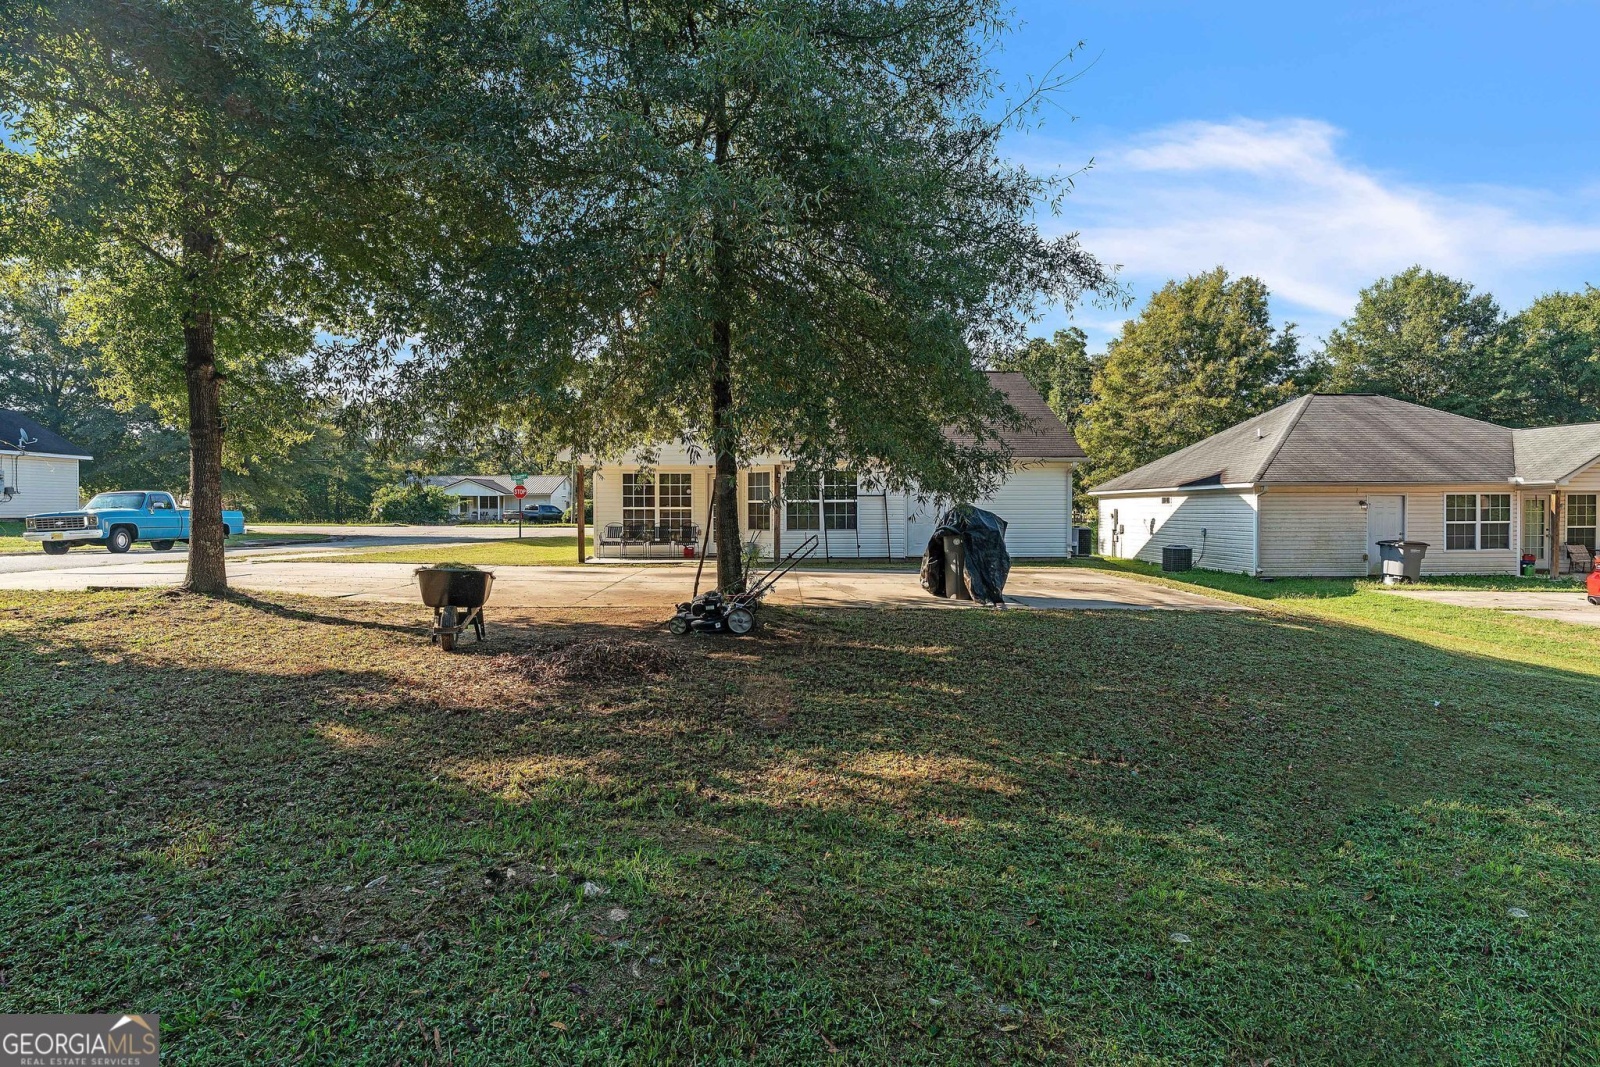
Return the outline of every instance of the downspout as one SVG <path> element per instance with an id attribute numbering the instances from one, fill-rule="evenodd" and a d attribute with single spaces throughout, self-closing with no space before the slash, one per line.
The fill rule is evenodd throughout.
<path id="1" fill-rule="evenodd" d="M 1261 557 L 1261 513 L 1262 497 L 1266 491 L 1265 486 L 1256 486 L 1254 496 L 1253 521 L 1253 545 L 1252 576 L 1258 578 L 1262 576 Z"/>

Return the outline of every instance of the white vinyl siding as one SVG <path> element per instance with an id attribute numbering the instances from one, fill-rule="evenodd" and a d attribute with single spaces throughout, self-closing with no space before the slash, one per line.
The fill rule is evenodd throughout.
<path id="1" fill-rule="evenodd" d="M 1261 575 L 1268 577 L 1313 576 L 1354 576 L 1367 574 L 1367 513 L 1359 506 L 1369 493 L 1405 496 L 1406 538 L 1429 544 L 1422 566 L 1423 574 L 1515 573 L 1520 553 L 1515 547 L 1450 550 L 1446 548 L 1446 496 L 1471 495 L 1475 501 L 1473 523 L 1475 543 L 1481 543 L 1485 495 L 1491 499 L 1490 513 L 1503 518 L 1490 520 L 1490 544 L 1520 545 L 1520 497 L 1498 486 L 1480 485 L 1453 487 L 1390 486 L 1319 488 L 1271 488 L 1261 494 Z M 1504 506 L 1509 495 L 1510 515 L 1506 520 Z"/>
<path id="2" fill-rule="evenodd" d="M 978 502 L 978 506 L 998 515 L 1008 523 L 1006 535 L 1007 548 L 1012 556 L 1020 558 L 1064 558 L 1072 553 L 1072 465 L 1067 463 L 1039 463 L 1019 466 L 995 493 Z"/>
<path id="3" fill-rule="evenodd" d="M 15 491 L 8 501 L 0 491 L 0 518 L 20 519 L 32 514 L 76 510 L 81 504 L 78 460 L 15 455 L 0 453 L 0 483 Z"/>
<path id="4" fill-rule="evenodd" d="M 1256 570 L 1255 543 L 1257 498 L 1253 493 L 1222 490 L 1133 497 L 1101 497 L 1099 507 L 1101 522 L 1100 550 L 1105 554 L 1159 564 L 1165 547 L 1184 544 L 1192 549 L 1195 567 L 1219 571 L 1252 573 Z M 1112 516 L 1120 533 L 1112 544 Z"/>

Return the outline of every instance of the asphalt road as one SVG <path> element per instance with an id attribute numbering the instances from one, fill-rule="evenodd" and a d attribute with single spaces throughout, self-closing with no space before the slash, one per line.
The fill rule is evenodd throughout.
<path id="1" fill-rule="evenodd" d="M 228 557 L 253 557 L 312 552 L 327 554 L 415 544 L 454 544 L 517 538 L 516 524 L 501 526 L 346 526 L 298 525 L 250 525 L 247 530 L 251 536 L 269 540 L 274 534 L 315 534 L 329 537 L 331 541 L 273 546 L 242 546 L 227 549 Z M 137 544 L 127 554 L 115 555 L 98 546 L 80 546 L 61 556 L 46 556 L 41 549 L 25 553 L 0 555 L 0 575 L 46 571 L 71 571 L 135 563 L 183 565 L 188 551 L 182 544 L 167 552 L 156 553 L 145 544 Z M 523 537 L 570 537 L 576 534 L 573 526 L 523 526 Z"/>

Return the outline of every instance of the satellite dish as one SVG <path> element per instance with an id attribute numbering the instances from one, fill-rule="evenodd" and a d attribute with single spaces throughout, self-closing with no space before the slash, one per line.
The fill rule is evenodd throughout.
<path id="1" fill-rule="evenodd" d="M 30 436 L 27 431 L 19 428 L 18 445 L 19 449 L 25 449 L 38 442 L 38 438 Z"/>

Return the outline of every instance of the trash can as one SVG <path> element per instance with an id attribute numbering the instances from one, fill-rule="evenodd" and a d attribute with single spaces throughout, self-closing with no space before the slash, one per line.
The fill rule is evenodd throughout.
<path id="1" fill-rule="evenodd" d="M 1399 539 L 1387 539 L 1377 542 L 1380 551 L 1381 567 L 1384 584 L 1412 583 L 1420 579 L 1420 568 L 1429 543 Z"/>
<path id="2" fill-rule="evenodd" d="M 945 595 L 951 598 L 965 600 L 972 600 L 965 576 L 965 551 L 964 538 L 959 534 L 943 534 L 945 561 Z"/>

